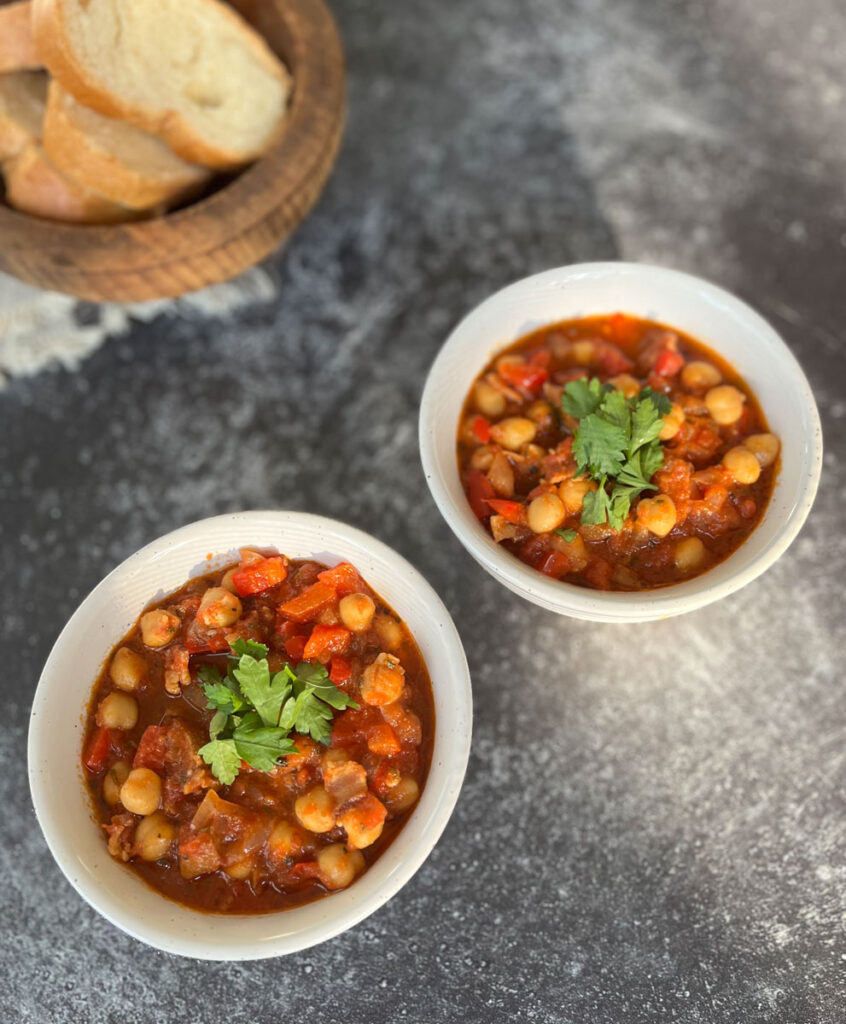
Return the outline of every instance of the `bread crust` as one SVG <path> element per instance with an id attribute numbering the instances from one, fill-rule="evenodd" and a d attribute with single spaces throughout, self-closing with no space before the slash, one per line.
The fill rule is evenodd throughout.
<path id="1" fill-rule="evenodd" d="M 75 0 L 32 0 L 32 28 L 37 54 L 54 77 L 77 101 L 106 116 L 124 120 L 138 128 L 163 138 L 177 154 L 189 162 L 220 170 L 235 170 L 264 154 L 277 141 L 282 131 L 285 110 L 259 152 L 243 153 L 213 145 L 196 132 L 188 119 L 174 109 L 160 109 L 129 104 L 116 95 L 77 59 L 70 46 L 67 25 L 68 5 Z M 264 40 L 254 30 L 245 31 L 245 23 L 232 9 L 216 0 L 202 0 L 219 8 L 252 50 L 256 60 L 283 86 L 287 100 L 291 87 L 290 76 Z"/>
<path id="2" fill-rule="evenodd" d="M 18 70 L 41 68 L 42 64 L 37 53 L 31 25 L 31 5 L 29 0 L 20 1 L 0 7 L 0 73 Z"/>
<path id="3" fill-rule="evenodd" d="M 142 160 L 132 161 L 109 147 L 107 141 L 93 136 L 81 121 L 79 105 L 63 91 L 55 80 L 50 85 L 44 122 L 43 147 L 48 160 L 65 176 L 82 186 L 124 206 L 141 210 L 172 204 L 197 193 L 210 180 L 211 174 L 207 169 L 183 161 L 172 153 L 172 162 L 164 171 L 145 166 Z M 144 140 L 165 149 L 166 144 L 156 138 Z M 135 129 L 126 126 L 125 131 L 132 133 Z M 103 116 L 89 113 L 89 118 Z"/>
<path id="4" fill-rule="evenodd" d="M 24 148 L 18 157 L 4 165 L 4 175 L 6 183 L 6 198 L 10 206 L 28 214 L 52 220 L 92 224 L 109 224 L 135 219 L 143 215 L 112 202 L 71 182 L 50 164 L 39 144 L 33 143 Z"/>

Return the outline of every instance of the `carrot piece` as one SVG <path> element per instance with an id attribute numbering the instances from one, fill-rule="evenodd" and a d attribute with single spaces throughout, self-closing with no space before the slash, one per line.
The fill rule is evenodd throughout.
<path id="1" fill-rule="evenodd" d="M 304 648 L 304 658 L 309 659 L 317 659 L 327 654 L 336 654 L 342 652 L 347 647 L 351 631 L 341 626 L 318 624 L 314 628 Z"/>
<path id="2" fill-rule="evenodd" d="M 318 580 L 300 594 L 279 606 L 278 611 L 283 615 L 297 622 L 307 622 L 312 620 L 328 605 L 336 599 L 337 594 L 335 589 L 322 580 Z"/>
<path id="3" fill-rule="evenodd" d="M 287 576 L 287 564 L 285 559 L 280 556 L 266 558 L 240 567 L 232 574 L 232 582 L 241 597 L 248 596 L 266 591 L 284 581 Z"/>
<path id="4" fill-rule="evenodd" d="M 114 733 L 109 728 L 99 727 L 95 733 L 86 753 L 84 761 L 86 768 L 92 772 L 99 772 L 104 770 L 111 747 Z"/>
<path id="5" fill-rule="evenodd" d="M 367 744 L 370 751 L 380 756 L 391 756 L 400 752 L 401 746 L 394 731 L 388 723 L 381 723 L 374 726 L 368 733 Z"/>
<path id="6" fill-rule="evenodd" d="M 485 499 L 486 503 L 498 514 L 504 518 L 510 523 L 517 525 L 525 525 L 527 521 L 525 505 L 521 502 L 499 499 Z"/>
<path id="7" fill-rule="evenodd" d="M 323 571 L 318 574 L 318 580 L 330 587 L 340 596 L 361 591 L 364 586 L 364 582 L 356 569 L 349 563 L 343 562 L 334 567 Z"/>
<path id="8" fill-rule="evenodd" d="M 299 635 L 294 635 L 287 640 L 284 645 L 285 650 L 288 656 L 292 661 L 297 662 L 303 660 L 305 648 L 307 643 L 307 637 Z"/>

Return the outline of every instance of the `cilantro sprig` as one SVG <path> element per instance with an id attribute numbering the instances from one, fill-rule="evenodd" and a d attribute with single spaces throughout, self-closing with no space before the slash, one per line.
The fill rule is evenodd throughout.
<path id="1" fill-rule="evenodd" d="M 207 699 L 207 708 L 215 712 L 209 724 L 209 742 L 199 749 L 199 754 L 222 783 L 230 785 L 239 773 L 242 760 L 259 771 L 271 771 L 283 756 L 298 752 L 290 733 L 308 734 L 317 742 L 328 746 L 334 709 L 357 708 L 357 703 L 331 682 L 324 665 L 302 662 L 293 668 L 287 662 L 280 671 L 271 674 L 267 658 L 268 648 L 263 644 L 239 638 L 231 644 L 233 654 L 229 656 L 226 674 L 222 674 L 217 666 L 206 664 L 199 666 L 198 679 Z"/>
<path id="2" fill-rule="evenodd" d="M 595 378 L 588 380 L 583 378 L 567 383 L 561 399 L 562 410 L 579 421 L 572 446 L 579 473 L 585 474 L 598 483 L 598 488 L 584 496 L 581 522 L 586 525 L 609 524 L 617 531 L 621 528 L 635 498 L 645 490 L 658 490 L 650 479 L 664 462 L 664 450 L 658 438 L 663 425 L 663 417 L 670 412 L 670 399 L 646 386 L 632 399 Z"/>

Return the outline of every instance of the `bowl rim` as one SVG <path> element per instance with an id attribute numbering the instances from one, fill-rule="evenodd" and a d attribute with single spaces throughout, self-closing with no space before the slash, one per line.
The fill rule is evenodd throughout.
<path id="1" fill-rule="evenodd" d="M 27 756 L 30 791 L 37 820 L 54 860 L 73 888 L 92 908 L 125 933 L 159 950 L 197 959 L 232 961 L 262 959 L 301 951 L 346 931 L 388 902 L 425 862 L 444 830 L 457 802 L 468 764 L 472 729 L 472 695 L 469 668 L 457 629 L 441 598 L 420 572 L 388 545 L 355 527 L 324 516 L 288 510 L 251 510 L 215 516 L 192 522 L 151 541 L 116 566 L 82 600 L 58 636 L 45 663 L 33 699 L 28 732 Z M 76 869 L 77 835 L 55 821 L 49 805 L 50 778 L 42 770 L 50 751 L 51 724 L 45 722 L 47 702 L 63 680 L 56 668 L 66 649 L 78 643 L 86 610 L 103 595 L 176 545 L 189 542 L 206 552 L 208 530 L 227 524 L 259 523 L 278 525 L 282 548 L 285 528 L 294 524 L 310 533 L 316 554 L 332 550 L 337 561 L 354 558 L 353 551 L 362 549 L 388 572 L 403 576 L 415 592 L 415 613 L 426 618 L 426 638 L 419 627 L 413 634 L 420 647 L 442 647 L 451 669 L 447 679 L 431 682 L 437 705 L 439 690 L 455 724 L 453 729 L 439 728 L 440 712 L 436 717 L 435 736 L 429 772 L 419 808 L 435 775 L 441 777 L 442 786 L 423 815 L 410 816 L 392 844 L 361 878 L 348 888 L 300 907 L 253 915 L 210 914 L 180 905 L 139 880 L 153 899 L 162 901 L 161 924 L 151 925 L 104 893 L 88 873 Z M 292 933 L 280 927 L 278 935 L 246 941 L 184 940 L 169 933 L 166 910 L 173 907 L 209 922 L 224 921 L 282 922 L 299 910 L 333 902 L 339 913 L 323 913 L 316 922 Z M 398 839 L 412 834 L 415 844 L 399 863 L 384 871 L 377 888 L 355 900 L 356 885 L 370 877 L 370 890 Z M 84 718 L 91 687 L 86 687 L 79 717 Z M 103 660 L 120 637 L 104 641 Z M 393 608 L 394 604 L 381 587 L 378 591 Z M 85 787 L 81 767 L 77 771 L 80 787 Z M 210 556 L 204 554 L 195 556 L 198 563 Z M 81 755 L 82 729 L 76 757 Z M 403 609 L 394 609 L 405 619 Z M 120 871 L 126 866 L 113 862 Z"/>
<path id="2" fill-rule="evenodd" d="M 450 333 L 435 357 L 426 380 L 421 400 L 418 429 L 421 459 L 427 483 L 442 516 L 475 561 L 510 590 L 535 604 L 563 615 L 597 621 L 629 623 L 681 615 L 730 595 L 760 575 L 784 553 L 799 532 L 814 502 L 822 467 L 822 428 L 813 392 L 801 366 L 781 335 L 752 307 L 718 285 L 696 275 L 651 264 L 626 261 L 602 261 L 551 268 L 513 282 L 491 294 L 466 313 Z M 708 586 L 703 584 L 708 572 L 678 584 L 639 593 L 593 590 L 546 578 L 500 547 L 476 521 L 468 526 L 450 491 L 447 475 L 458 476 L 454 447 L 448 468 L 437 444 L 435 408 L 439 392 L 449 380 L 450 362 L 471 340 L 466 332 L 496 304 L 530 305 L 532 292 L 551 290 L 565 284 L 611 277 L 622 279 L 649 275 L 654 292 L 667 285 L 697 290 L 768 338 L 786 360 L 810 425 L 805 440 L 810 457 L 802 478 L 801 496 L 788 512 L 784 524 L 768 545 L 749 565 Z M 488 358 L 517 340 L 517 336 L 499 346 L 492 338 Z M 730 565 L 734 554 L 718 564 Z"/>

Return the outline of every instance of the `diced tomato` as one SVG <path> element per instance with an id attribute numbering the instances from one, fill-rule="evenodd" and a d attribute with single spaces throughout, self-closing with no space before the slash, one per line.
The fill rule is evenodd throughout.
<path id="1" fill-rule="evenodd" d="M 352 667 L 349 660 L 339 655 L 334 655 L 331 660 L 329 674 L 330 681 L 337 686 L 342 686 L 348 682 L 351 677 L 352 671 Z"/>
<path id="2" fill-rule="evenodd" d="M 364 582 L 356 569 L 349 563 L 343 562 L 332 568 L 321 571 L 318 575 L 318 580 L 330 587 L 340 596 L 361 591 L 364 587 Z"/>
<path id="3" fill-rule="evenodd" d="M 605 590 L 610 589 L 611 578 L 613 570 L 611 564 L 607 561 L 600 558 L 596 558 L 591 560 L 584 572 L 584 577 L 594 588 Z"/>
<path id="4" fill-rule="evenodd" d="M 304 648 L 304 658 L 309 659 L 318 659 L 327 654 L 336 654 L 345 650 L 349 642 L 350 631 L 342 626 L 318 624 L 314 628 Z"/>
<path id="5" fill-rule="evenodd" d="M 138 745 L 133 761 L 133 768 L 143 767 L 148 768 L 160 774 L 163 772 L 166 754 L 167 738 L 168 731 L 167 726 L 159 725 L 151 725 L 146 728 Z"/>
<path id="6" fill-rule="evenodd" d="M 755 516 L 757 509 L 757 505 L 755 501 L 749 497 L 740 501 L 738 508 L 741 516 L 746 519 L 750 519 Z"/>
<path id="7" fill-rule="evenodd" d="M 397 786 L 401 778 L 401 774 L 397 766 L 387 760 L 383 760 L 379 765 L 371 780 L 371 788 L 380 796 L 384 796 Z"/>
<path id="8" fill-rule="evenodd" d="M 542 573 L 556 579 L 560 579 L 569 571 L 570 567 L 569 559 L 562 553 L 554 550 L 547 553 L 537 567 Z"/>
<path id="9" fill-rule="evenodd" d="M 490 423 L 485 417 L 478 415 L 472 420 L 472 429 L 478 440 L 483 444 L 487 444 L 490 439 Z"/>
<path id="10" fill-rule="evenodd" d="M 635 364 L 615 345 L 608 342 L 595 342 L 595 357 L 597 369 L 602 373 L 609 376 L 614 376 L 624 373 L 631 373 Z"/>
<path id="11" fill-rule="evenodd" d="M 288 873 L 293 879 L 304 882 L 319 878 L 320 873 L 318 865 L 316 861 L 304 861 L 294 865 Z"/>
<path id="12" fill-rule="evenodd" d="M 94 734 L 87 750 L 84 761 L 86 768 L 92 772 L 99 772 L 104 769 L 110 752 L 113 739 L 113 733 L 110 729 L 99 727 Z"/>
<path id="13" fill-rule="evenodd" d="M 640 328 L 637 320 L 619 312 L 612 315 L 608 320 L 608 324 L 610 335 L 618 342 L 622 344 L 631 344 L 636 341 L 640 332 Z"/>
<path id="14" fill-rule="evenodd" d="M 683 356 L 678 352 L 668 348 L 662 351 L 658 356 L 654 365 L 654 372 L 661 377 L 668 378 L 675 376 L 681 369 L 684 365 L 685 361 Z"/>
<path id="15" fill-rule="evenodd" d="M 388 723 L 384 722 L 374 726 L 367 734 L 367 744 L 370 751 L 380 756 L 391 756 L 400 752 L 401 746 L 394 731 Z"/>
<path id="16" fill-rule="evenodd" d="M 474 514 L 483 521 L 489 518 L 492 513 L 486 500 L 496 498 L 496 492 L 487 477 L 481 470 L 472 469 L 468 471 L 466 478 L 469 494 L 469 501 Z"/>
<path id="17" fill-rule="evenodd" d="M 548 348 L 542 348 L 535 351 L 529 359 L 529 363 L 540 367 L 548 368 L 551 362 L 552 354 Z"/>
<path id="18" fill-rule="evenodd" d="M 522 525 L 526 523 L 526 508 L 523 503 L 514 501 L 499 499 L 485 499 L 487 505 L 509 522 L 516 525 Z"/>
<path id="19" fill-rule="evenodd" d="M 358 709 L 348 709 L 336 717 L 333 724 L 330 743 L 331 747 L 347 749 L 362 741 L 364 736 L 375 722 L 382 720 L 380 713 L 374 708 L 365 706 Z"/>
<path id="20" fill-rule="evenodd" d="M 194 626 L 189 629 L 183 645 L 190 654 L 205 653 L 218 653 L 229 650 L 229 641 L 226 634 L 222 631 L 213 631 L 206 634 Z"/>
<path id="21" fill-rule="evenodd" d="M 326 607 L 335 600 L 337 595 L 335 589 L 322 580 L 318 580 L 299 595 L 280 605 L 278 609 L 280 613 L 296 622 L 306 622 L 311 621 Z"/>
<path id="22" fill-rule="evenodd" d="M 523 363 L 504 362 L 497 369 L 499 376 L 507 383 L 531 394 L 535 394 L 548 378 L 548 372 L 545 367 L 531 362 Z"/>
<path id="23" fill-rule="evenodd" d="M 300 635 L 294 635 L 285 641 L 284 648 L 289 658 L 294 662 L 299 662 L 303 660 L 307 641 L 307 637 Z"/>
<path id="24" fill-rule="evenodd" d="M 180 872 L 184 878 L 193 878 L 216 871 L 220 866 L 221 861 L 210 835 L 206 832 L 202 832 L 182 840 L 179 845 Z"/>
<path id="25" fill-rule="evenodd" d="M 232 575 L 232 582 L 238 593 L 242 597 L 264 592 L 285 580 L 288 571 L 286 559 L 280 556 L 261 559 L 263 560 L 240 566 Z"/>

